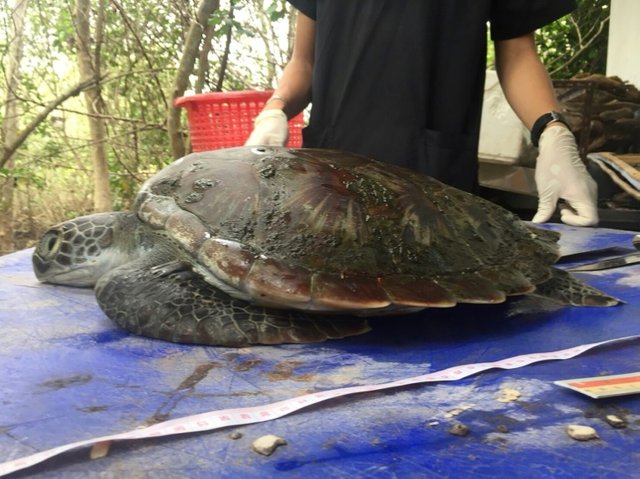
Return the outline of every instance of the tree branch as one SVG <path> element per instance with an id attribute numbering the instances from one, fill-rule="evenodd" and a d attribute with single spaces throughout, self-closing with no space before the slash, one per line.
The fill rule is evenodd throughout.
<path id="1" fill-rule="evenodd" d="M 576 60 L 581 54 L 587 50 L 590 46 L 599 36 L 603 32 L 604 28 L 608 21 L 608 17 L 605 21 L 600 22 L 598 30 L 594 34 L 578 51 L 567 60 L 564 64 L 550 72 L 550 77 L 565 68 Z"/>
<path id="2" fill-rule="evenodd" d="M 95 79 L 90 79 L 73 86 L 56 98 L 48 103 L 43 109 L 20 133 L 12 143 L 5 146 L 0 163 L 0 169 L 4 166 L 16 151 L 26 140 L 29 136 L 48 116 L 56 108 L 70 98 L 78 95 L 83 91 L 88 88 L 94 87 L 99 81 Z"/>
<path id="3" fill-rule="evenodd" d="M 129 30 L 138 46 L 141 54 L 149 66 L 149 72 L 162 71 L 155 68 L 152 60 L 148 54 L 140 37 L 136 28 L 133 26 L 131 21 L 125 10 L 117 0 L 111 0 L 111 2 L 118 11 L 127 29 Z M 153 79 L 164 102 L 166 102 L 165 95 L 157 75 L 153 75 Z"/>

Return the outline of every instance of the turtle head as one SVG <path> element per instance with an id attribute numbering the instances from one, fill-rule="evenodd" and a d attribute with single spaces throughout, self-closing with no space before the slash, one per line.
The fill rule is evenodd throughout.
<path id="1" fill-rule="evenodd" d="M 93 286 L 103 274 L 133 259 L 136 226 L 141 224 L 134 214 L 122 212 L 110 212 L 79 217 L 59 224 L 50 228 L 42 237 L 36 247 L 32 259 L 35 274 L 40 281 L 64 285 L 84 287 Z"/>

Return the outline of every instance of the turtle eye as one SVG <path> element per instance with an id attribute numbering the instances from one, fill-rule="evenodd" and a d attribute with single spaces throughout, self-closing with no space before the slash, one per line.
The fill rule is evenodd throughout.
<path id="1" fill-rule="evenodd" d="M 57 253 L 61 245 L 62 237 L 60 233 L 56 231 L 50 231 L 45 234 L 40 243 L 38 247 L 38 252 L 41 256 L 46 257 L 51 257 Z"/>

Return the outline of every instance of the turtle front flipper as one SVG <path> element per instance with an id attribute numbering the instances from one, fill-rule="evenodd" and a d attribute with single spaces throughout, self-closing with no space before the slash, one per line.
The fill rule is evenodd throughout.
<path id="1" fill-rule="evenodd" d="M 549 279 L 536 286 L 535 295 L 550 299 L 562 304 L 577 306 L 584 306 L 605 307 L 617 305 L 623 301 L 619 299 L 608 295 L 576 278 L 567 272 L 556 268 L 551 268 L 552 275 Z"/>
<path id="2" fill-rule="evenodd" d="M 207 283 L 187 265 L 177 262 L 172 262 L 150 267 L 138 261 L 115 269 L 101 278 L 95 287 L 98 303 L 108 317 L 122 327 L 136 334 L 174 342 L 238 347 L 254 344 L 308 343 L 341 338 L 370 331 L 366 320 L 351 317 L 344 318 L 308 315 L 300 312 L 273 310 L 253 305 L 233 298 Z"/>

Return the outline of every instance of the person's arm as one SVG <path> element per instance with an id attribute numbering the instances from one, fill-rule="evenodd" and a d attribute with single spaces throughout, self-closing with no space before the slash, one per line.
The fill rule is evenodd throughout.
<path id="1" fill-rule="evenodd" d="M 536 51 L 533 33 L 520 37 L 495 42 L 495 57 L 496 71 L 507 100 L 515 112 L 527 128 L 531 129 L 535 121 L 542 115 L 550 111 L 558 111 L 560 107 L 557 101 L 550 78 Z"/>
<path id="2" fill-rule="evenodd" d="M 570 207 L 561 207 L 561 220 L 568 224 L 580 226 L 590 226 L 598 223 L 597 203 L 597 186 L 588 173 L 579 155 L 574 136 L 563 123 L 555 121 L 547 124 L 540 137 L 535 176 L 539 198 L 538 210 L 532 221 L 539 223 L 548 221 L 554 212 L 559 199 L 564 199 Z M 553 87 L 546 69 L 537 55 L 533 33 L 519 37 L 495 42 L 496 62 L 496 69 L 502 88 L 509 103 L 522 122 L 531 130 L 536 120 L 545 114 L 560 109 Z"/>
<path id="3" fill-rule="evenodd" d="M 295 40 L 291 59 L 285 68 L 272 97 L 268 101 L 263 110 L 256 119 L 254 129 L 245 145 L 268 145 L 281 146 L 287 143 L 288 135 L 288 125 L 287 120 L 299 114 L 310 102 L 312 77 L 315 49 L 315 21 L 302 13 L 298 11 L 297 18 Z"/>
<path id="4" fill-rule="evenodd" d="M 295 41 L 291 59 L 285 67 L 273 96 L 285 98 L 285 102 L 278 100 L 272 100 L 264 109 L 278 108 L 284 111 L 290 119 L 302 111 L 308 104 L 310 100 L 312 75 L 315 49 L 315 21 L 299 11 L 297 15 Z"/>

